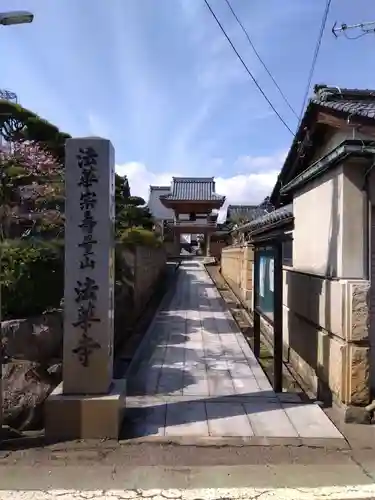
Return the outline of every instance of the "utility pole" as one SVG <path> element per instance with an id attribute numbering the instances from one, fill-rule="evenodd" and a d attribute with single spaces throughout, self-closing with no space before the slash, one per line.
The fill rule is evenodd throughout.
<path id="1" fill-rule="evenodd" d="M 375 33 L 375 21 L 367 22 L 349 25 L 344 23 L 340 25 L 342 26 L 337 26 L 336 21 L 332 29 L 332 33 L 337 39 L 339 35 L 343 34 L 346 38 L 351 39 L 357 39 L 367 34 Z M 358 30 L 361 32 L 356 36 L 351 37 L 347 35 L 347 30 Z"/>
<path id="2" fill-rule="evenodd" d="M 11 11 L 9 12 L 0 12 L 0 28 L 14 25 L 27 24 L 31 23 L 35 17 L 31 12 L 25 11 Z M 2 409 L 3 405 L 3 393 L 2 376 L 3 354 L 3 344 L 1 322 L 2 315 L 1 304 L 1 252 L 0 255 L 0 443 L 1 443 L 3 432 L 2 426 L 3 418 L 3 413 Z M 16 94 L 6 90 L 1 90 L 1 99 L 12 100 L 17 99 Z"/>

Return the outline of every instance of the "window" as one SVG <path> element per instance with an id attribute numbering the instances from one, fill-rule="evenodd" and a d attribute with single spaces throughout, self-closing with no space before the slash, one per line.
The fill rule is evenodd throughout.
<path id="1" fill-rule="evenodd" d="M 292 235 L 287 235 L 286 234 L 287 238 L 284 242 L 283 240 L 282 249 L 282 253 L 283 253 L 282 257 L 283 265 L 288 266 L 292 266 L 293 264 L 293 239 Z"/>
<path id="2" fill-rule="evenodd" d="M 190 221 L 196 221 L 196 214 L 194 213 L 190 213 L 189 218 Z"/>

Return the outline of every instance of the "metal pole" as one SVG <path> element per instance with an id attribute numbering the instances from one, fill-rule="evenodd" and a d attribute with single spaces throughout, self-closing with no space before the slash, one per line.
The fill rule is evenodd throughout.
<path id="1" fill-rule="evenodd" d="M 254 250 L 254 262 L 253 285 L 253 336 L 254 342 L 253 346 L 254 354 L 257 359 L 260 357 L 260 316 L 258 310 L 259 284 L 259 250 L 255 245 Z"/>
<path id="2" fill-rule="evenodd" d="M 2 279 L 2 249 L 3 241 L 0 234 L 0 442 L 2 438 L 2 430 L 3 414 L 2 410 L 3 402 L 3 385 L 2 383 L 4 354 L 3 351 L 2 311 L 1 291 Z M 35 17 L 32 13 L 25 11 L 15 11 L 13 12 L 0 13 L 0 26 L 9 26 L 14 24 L 18 24 L 31 23 Z M 2 144 L 2 138 L 1 140 L 1 146 Z M 1 168 L 0 170 L 0 176 L 1 174 Z M 2 233 L 1 229 L 0 233 Z"/>
<path id="3" fill-rule="evenodd" d="M 275 392 L 283 392 L 283 281 L 282 258 L 282 241 L 276 241 L 274 245 L 274 336 L 274 379 L 273 384 Z"/>

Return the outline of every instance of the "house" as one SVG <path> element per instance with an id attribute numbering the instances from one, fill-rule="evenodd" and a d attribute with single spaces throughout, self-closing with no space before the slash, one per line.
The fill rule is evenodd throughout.
<path id="1" fill-rule="evenodd" d="M 342 407 L 348 420 L 359 414 L 375 395 L 375 91 L 339 88 L 319 85 L 308 105 L 270 198 L 276 210 L 244 225 L 240 230 L 244 236 L 245 244 L 263 251 L 269 242 L 279 241 L 282 249 L 282 292 L 280 296 L 282 311 L 283 355 L 304 383 L 321 399 L 331 399 Z M 251 308 L 260 313 L 262 329 L 272 341 L 274 325 L 270 304 L 266 296 L 276 301 L 270 277 L 263 281 L 261 276 L 273 276 L 275 262 L 264 254 L 261 272 L 257 263 L 254 267 L 258 298 L 251 297 Z"/>
<path id="2" fill-rule="evenodd" d="M 249 222 L 263 215 L 266 211 L 265 209 L 256 205 L 234 205 L 232 204 L 228 206 L 227 212 L 226 223 L 231 225 L 241 223 Z"/>

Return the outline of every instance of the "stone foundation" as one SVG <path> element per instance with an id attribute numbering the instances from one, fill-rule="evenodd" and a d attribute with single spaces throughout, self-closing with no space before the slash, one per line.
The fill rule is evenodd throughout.
<path id="1" fill-rule="evenodd" d="M 44 414 L 45 418 L 45 435 L 47 440 L 54 441 L 59 441 L 81 439 L 118 439 L 122 424 L 125 404 L 126 381 L 121 379 L 113 381 L 111 389 L 108 394 L 100 395 L 69 395 L 63 394 L 63 384 L 60 384 L 51 394 L 45 402 Z"/>
<path id="2" fill-rule="evenodd" d="M 364 407 L 369 403 L 371 395 L 370 384 L 370 282 L 365 280 L 328 279 L 320 276 L 303 273 L 289 268 L 283 268 L 283 312 L 284 358 L 300 377 L 304 384 L 319 398 L 325 401 L 331 400 L 342 406 L 349 418 L 363 410 L 350 411 L 351 407 Z M 233 246 L 222 250 L 222 274 L 241 298 L 248 297 L 249 309 L 253 310 L 253 305 L 250 301 L 252 284 L 248 279 L 248 269 L 249 253 L 245 255 L 245 247 Z M 261 322 L 263 332 L 271 343 L 273 342 L 273 326 L 263 318 Z"/>

